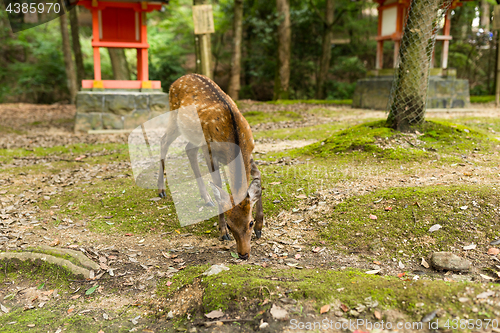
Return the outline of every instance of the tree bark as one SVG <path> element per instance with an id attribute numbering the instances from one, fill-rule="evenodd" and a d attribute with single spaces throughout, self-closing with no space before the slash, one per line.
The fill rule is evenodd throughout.
<path id="1" fill-rule="evenodd" d="M 79 26 L 77 8 L 76 6 L 69 11 L 69 17 L 71 29 L 72 41 L 73 53 L 75 58 L 77 78 L 77 87 L 80 87 L 81 83 L 85 76 L 82 52 L 79 37 Z"/>
<path id="2" fill-rule="evenodd" d="M 290 8 L 289 4 L 289 0 L 276 0 L 277 9 L 281 22 L 278 28 L 278 68 L 274 88 L 274 100 L 283 99 L 288 99 L 289 97 L 290 64 L 291 40 Z"/>
<path id="3" fill-rule="evenodd" d="M 326 81 L 330 65 L 331 53 L 331 43 L 333 36 L 334 9 L 334 0 L 326 0 L 325 16 L 324 23 L 324 30 L 322 44 L 322 52 L 320 62 L 320 67 L 318 75 L 316 91 L 316 99 L 325 99 L 325 90 L 324 85 Z"/>
<path id="4" fill-rule="evenodd" d="M 233 45 L 231 65 L 231 73 L 228 92 L 229 96 L 234 100 L 238 100 L 240 87 L 241 61 L 242 28 L 243 16 L 243 0 L 234 0 L 234 4 L 233 39 Z"/>
<path id="5" fill-rule="evenodd" d="M 425 110 L 428 86 L 429 72 L 431 63 L 428 55 L 432 54 L 434 46 L 433 37 L 436 33 L 436 29 L 433 29 L 433 23 L 437 17 L 438 10 L 443 3 L 443 0 L 413 0 L 409 12 L 407 22 L 403 33 L 399 55 L 400 60 L 395 77 L 392 98 L 388 117 L 387 121 L 389 126 L 401 131 L 409 130 L 409 126 L 423 122 L 425 115 Z"/>
<path id="6" fill-rule="evenodd" d="M 113 71 L 113 76 L 115 80 L 130 80 L 130 73 L 128 65 L 126 58 L 124 49 L 118 48 L 108 48 L 108 51 L 110 58 Z"/>
<path id="7" fill-rule="evenodd" d="M 68 27 L 66 14 L 59 17 L 60 21 L 60 26 L 62 38 L 62 46 L 64 58 L 66 75 L 67 77 L 67 83 L 70 95 L 71 103 L 74 103 L 77 91 L 77 86 L 75 68 L 72 57 Z"/>
<path id="8" fill-rule="evenodd" d="M 490 27 L 490 16 L 491 14 L 490 9 L 490 5 L 488 1 L 486 0 L 482 0 L 481 3 L 481 11 L 480 26 L 484 28 L 487 31 L 489 31 Z"/>

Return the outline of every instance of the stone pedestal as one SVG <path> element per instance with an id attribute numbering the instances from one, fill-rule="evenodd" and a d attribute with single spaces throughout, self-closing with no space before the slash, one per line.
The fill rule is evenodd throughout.
<path id="1" fill-rule="evenodd" d="M 470 101 L 469 84 L 467 80 L 457 79 L 454 70 L 450 70 L 446 73 L 438 71 L 441 69 L 432 69 L 429 81 L 429 85 L 427 97 L 427 109 L 434 109 L 465 108 L 470 107 Z M 383 72 L 371 72 L 372 76 L 365 79 L 358 80 L 353 97 L 352 107 L 357 108 L 381 110 L 387 110 L 390 93 L 393 81 L 393 70 L 383 70 Z"/>
<path id="2" fill-rule="evenodd" d="M 75 125 L 75 132 L 87 132 L 90 130 L 114 130 L 133 129 L 145 122 L 169 110 L 168 94 L 163 92 L 141 92 L 119 91 L 80 91 L 76 97 L 76 105 L 77 111 Z"/>

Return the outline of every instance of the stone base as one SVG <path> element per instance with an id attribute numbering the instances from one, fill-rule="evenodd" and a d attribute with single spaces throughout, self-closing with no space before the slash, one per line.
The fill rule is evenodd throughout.
<path id="1" fill-rule="evenodd" d="M 432 109 L 437 108 L 441 109 L 456 108 L 465 108 L 470 107 L 470 101 L 469 84 L 467 80 L 457 79 L 453 76 L 441 77 L 443 76 L 431 76 L 429 80 L 429 87 L 427 99 L 427 108 Z M 353 97 L 352 107 L 357 108 L 381 110 L 386 110 L 388 105 L 388 101 L 393 80 L 393 76 L 379 76 L 358 80 Z"/>
<path id="2" fill-rule="evenodd" d="M 76 97 L 76 105 L 77 111 L 75 125 L 75 132 L 87 132 L 90 130 L 114 130 L 133 129 L 145 122 L 161 114 L 169 111 L 168 93 L 159 92 L 101 91 L 80 91 Z"/>

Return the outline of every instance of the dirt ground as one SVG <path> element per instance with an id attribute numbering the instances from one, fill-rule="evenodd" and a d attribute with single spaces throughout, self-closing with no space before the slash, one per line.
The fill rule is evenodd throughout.
<path id="1" fill-rule="evenodd" d="M 100 266 L 92 280 L 72 280 L 69 284 L 71 292 L 39 289 L 30 279 L 4 280 L 0 289 L 0 301 L 9 311 L 23 306 L 28 312 L 32 308 L 55 307 L 64 300 L 68 301 L 68 316 L 90 316 L 94 322 L 113 321 L 105 333 L 124 329 L 141 332 L 172 331 L 176 330 L 165 316 L 152 322 L 148 318 L 155 312 L 146 304 L 167 302 L 169 306 L 177 309 L 175 316 L 183 315 L 193 306 L 201 302 L 202 290 L 195 284 L 172 301 L 157 301 L 156 289 L 159 279 L 175 275 L 180 270 L 200 264 L 255 265 L 286 269 L 295 264 L 307 268 L 319 268 L 330 267 L 335 270 L 350 268 L 368 271 L 382 266 L 384 275 L 397 276 L 401 269 L 398 262 L 389 259 L 377 265 L 360 254 L 346 254 L 328 247 L 315 247 L 318 233 L 322 226 L 318 220 L 347 198 L 372 192 L 376 189 L 410 186 L 469 184 L 500 185 L 499 168 L 491 166 L 477 167 L 489 157 L 500 161 L 497 156 L 471 155 L 458 174 L 455 166 L 434 167 L 431 163 L 412 169 L 412 175 L 402 168 L 388 175 L 376 167 L 360 169 L 352 168 L 348 171 L 359 176 L 338 182 L 333 193 L 327 189 L 318 193 L 316 201 L 298 200 L 297 211 L 283 210 L 276 216 L 267 217 L 262 239 L 253 240 L 251 258 L 247 261 L 236 260 L 229 254 L 235 251 L 235 242 L 221 242 L 215 237 L 208 238 L 194 234 L 173 231 L 123 234 L 102 233 L 89 227 L 87 220 L 73 220 L 60 212 L 72 206 L 69 202 L 65 207 L 55 204 L 46 209 L 42 203 L 69 191 L 85 191 L 86 186 L 109 179 L 131 178 L 130 161 L 120 160 L 89 164 L 85 161 L 117 154 L 115 150 L 96 151 L 81 158 L 73 153 L 64 154 L 30 155 L 29 152 L 38 147 L 48 148 L 79 143 L 90 144 L 127 143 L 127 135 L 100 135 L 74 134 L 72 130 L 75 108 L 67 105 L 0 104 L 0 149 L 23 148 L 28 154 L 24 156 L 14 156 L 12 161 L 0 165 L 0 250 L 5 251 L 22 250 L 32 246 L 43 245 L 80 251 Z M 367 119 L 386 117 L 384 112 L 352 109 L 345 106 L 324 106 L 335 114 L 328 117 L 305 116 L 301 121 L 272 123 L 253 126 L 254 132 L 284 128 L 304 127 L 333 122 L 357 123 Z M 450 275 L 422 268 L 419 261 L 409 259 L 404 263 L 406 271 L 422 271 L 434 278 L 477 281 L 485 266 L 490 266 L 493 259 L 483 252 L 469 256 L 475 263 L 469 274 Z M 255 153 L 268 154 L 311 144 L 315 140 L 285 140 L 263 139 L 256 143 Z M 427 118 L 451 119 L 470 116 L 486 118 L 499 118 L 500 112 L 491 105 L 480 105 L 472 112 L 427 113 Z M 312 107 L 308 105 L 279 106 L 275 105 L 254 105 L 248 100 L 242 110 L 257 110 L 268 112 L 283 110 L 302 111 Z M 207 326 L 202 323 L 189 328 L 189 332 L 231 332 L 240 328 L 229 324 Z M 269 331 L 298 332 L 284 322 L 274 321 L 268 313 L 264 318 L 270 323 Z M 91 299 L 81 293 L 97 283 L 99 296 Z M 52 163 L 68 161 L 68 168 L 56 172 L 51 171 Z M 312 317 L 318 314 L 313 306 L 304 310 Z M 25 331 L 37 331 L 37 326 L 28 326 Z M 400 314 L 387 311 L 386 315 L 396 317 Z M 62 325 L 56 332 L 67 331 Z M 307 221 L 301 224 L 293 222 L 301 219 Z M 471 177 L 463 177 L 463 173 L 470 173 Z M 245 320 L 250 314 L 240 314 Z M 144 200 L 154 199 L 145 195 Z M 15 168 L 24 168 L 18 173 Z"/>

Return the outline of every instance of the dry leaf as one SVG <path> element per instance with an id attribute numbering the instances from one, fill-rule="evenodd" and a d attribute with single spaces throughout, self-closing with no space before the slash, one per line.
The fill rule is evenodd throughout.
<path id="1" fill-rule="evenodd" d="M 483 274 L 479 274 L 481 277 L 487 280 L 495 280 L 495 279 L 489 276 Z"/>
<path id="2" fill-rule="evenodd" d="M 341 310 L 345 312 L 349 311 L 349 307 L 346 305 L 342 303 L 340 306 L 340 308 L 343 309 Z"/>
<path id="3" fill-rule="evenodd" d="M 209 313 L 205 314 L 205 318 L 206 317 L 210 319 L 216 319 L 220 318 L 224 316 L 224 312 L 218 310 L 214 310 Z"/>
<path id="4" fill-rule="evenodd" d="M 286 320 L 288 317 L 288 311 L 274 304 L 273 305 L 270 311 L 270 312 L 273 318 L 277 320 Z"/>
<path id="5" fill-rule="evenodd" d="M 323 306 L 322 306 L 320 310 L 320 314 L 326 313 L 329 312 L 330 308 L 330 306 L 331 305 L 327 304 Z"/>
<path id="6" fill-rule="evenodd" d="M 374 315 L 377 320 L 381 320 L 382 318 L 382 316 L 380 312 L 376 310 L 374 311 Z"/>
<path id="7" fill-rule="evenodd" d="M 370 213 L 369 218 L 373 220 L 377 220 L 377 216 L 372 214 L 371 215 Z"/>
<path id="8" fill-rule="evenodd" d="M 60 244 L 60 240 L 57 238 L 53 240 L 49 245 L 49 246 L 54 247 Z"/>
<path id="9" fill-rule="evenodd" d="M 495 256 L 499 254 L 500 253 L 500 249 L 496 248 L 490 248 L 487 253 L 489 255 L 495 255 Z"/>
<path id="10" fill-rule="evenodd" d="M 422 258 L 421 265 L 426 268 L 427 268 L 431 267 L 429 265 L 424 258 Z"/>

